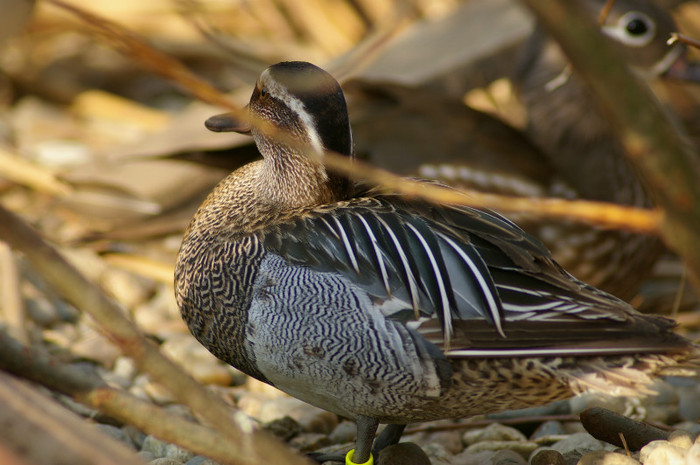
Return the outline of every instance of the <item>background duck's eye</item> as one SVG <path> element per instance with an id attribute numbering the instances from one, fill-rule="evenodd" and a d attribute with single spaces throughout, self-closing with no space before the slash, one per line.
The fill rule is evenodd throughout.
<path id="1" fill-rule="evenodd" d="M 642 47 L 647 45 L 654 39 L 656 30 L 655 23 L 646 14 L 636 11 L 630 11 L 623 15 L 615 25 L 603 27 L 603 32 L 625 45 L 635 47 Z"/>
<path id="2" fill-rule="evenodd" d="M 642 19 L 638 18 L 634 18 L 626 24 L 626 30 L 632 35 L 637 36 L 642 35 L 646 33 L 648 29 L 647 25 Z"/>

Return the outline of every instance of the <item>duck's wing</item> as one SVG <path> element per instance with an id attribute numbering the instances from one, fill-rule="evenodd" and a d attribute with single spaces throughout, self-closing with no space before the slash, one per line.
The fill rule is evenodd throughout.
<path id="1" fill-rule="evenodd" d="M 293 263 L 318 271 L 339 273 L 367 292 L 373 304 L 386 318 L 404 323 L 452 357 L 484 357 L 651 352 L 683 345 L 669 330 L 674 326 L 670 320 L 638 314 L 626 303 L 580 282 L 559 267 L 542 244 L 499 215 L 466 207 L 440 206 L 388 196 L 369 196 L 294 215 L 261 235 L 266 249 Z"/>

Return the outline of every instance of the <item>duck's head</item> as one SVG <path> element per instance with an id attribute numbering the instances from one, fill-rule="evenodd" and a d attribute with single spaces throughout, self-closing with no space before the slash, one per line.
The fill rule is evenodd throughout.
<path id="1" fill-rule="evenodd" d="M 345 99 L 339 84 L 329 73 L 310 63 L 294 61 L 275 64 L 263 71 L 258 79 L 246 109 L 249 113 L 251 123 L 243 122 L 232 113 L 218 115 L 208 119 L 205 124 L 211 131 L 250 133 L 265 161 L 261 172 L 264 177 L 261 181 L 271 201 L 286 206 L 303 206 L 343 198 L 350 192 L 350 183 L 346 178 L 328 173 L 318 158 L 326 150 L 353 157 L 352 137 Z"/>
<path id="2" fill-rule="evenodd" d="M 328 72 L 308 62 L 293 61 L 275 64 L 263 71 L 257 81 L 247 108 L 254 124 L 244 123 L 232 113 L 221 114 L 208 119 L 205 124 L 208 129 L 218 132 L 228 132 L 251 133 L 264 157 L 267 148 L 278 143 L 271 140 L 269 129 L 256 129 L 254 121 L 267 122 L 282 133 L 282 143 L 287 136 L 309 145 L 318 152 L 327 150 L 350 156 L 352 155 L 352 139 L 345 99 L 339 84 Z"/>
<path id="3" fill-rule="evenodd" d="M 667 42 L 673 32 L 678 32 L 678 27 L 667 10 L 650 1 L 636 0 L 616 0 L 601 27 L 602 33 L 609 37 L 620 47 L 632 66 L 648 78 L 665 75 L 690 80 L 700 81 L 697 71 L 697 64 L 691 64 L 685 57 L 686 48 L 683 44 L 677 43 L 670 45 Z M 589 3 L 593 14 L 599 15 L 607 1 L 601 0 L 596 0 Z"/>
<path id="4" fill-rule="evenodd" d="M 673 32 L 677 32 L 678 28 L 670 13 L 650 0 L 616 0 L 600 26 L 601 33 L 608 37 L 611 45 L 617 47 L 633 69 L 646 79 L 651 79 L 662 76 L 691 81 L 700 82 L 700 66 L 688 60 L 685 45 L 678 43 L 670 45 L 667 42 Z M 537 28 L 531 39 L 526 44 L 521 54 L 516 77 L 517 81 L 524 83 L 533 78 L 532 85 L 544 81 L 547 89 L 557 88 L 565 82 L 569 75 L 568 60 L 555 41 L 547 36 L 541 28 Z M 591 19 L 597 22 L 607 3 L 607 0 L 581 0 Z"/>

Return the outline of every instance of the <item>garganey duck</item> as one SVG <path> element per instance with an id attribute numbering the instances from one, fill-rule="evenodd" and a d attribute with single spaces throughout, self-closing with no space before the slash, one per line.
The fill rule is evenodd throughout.
<path id="1" fill-rule="evenodd" d="M 576 74 L 571 74 L 567 59 L 553 40 L 538 29 L 523 47 L 514 81 L 519 90 L 529 118 L 527 133 L 520 132 L 494 117 L 469 108 L 462 101 L 433 89 L 407 87 L 395 83 L 354 80 L 344 83 L 355 134 L 356 150 L 374 164 L 398 173 L 436 179 L 455 187 L 527 197 L 557 197 L 593 200 L 645 207 L 651 207 L 651 200 L 643 183 L 628 161 L 613 132 Z M 580 224 L 508 213 L 509 218 L 544 242 L 558 262 L 576 277 L 626 300 L 630 300 L 650 273 L 663 248 L 657 238 Z M 669 77 L 700 81 L 699 68 L 688 62 L 683 44 L 666 45 L 666 38 L 678 29 L 668 11 L 644 0 L 616 0 L 600 30 L 646 78 Z M 596 18 L 605 4 L 604 0 L 585 0 L 592 18 Z"/>
<path id="2" fill-rule="evenodd" d="M 541 243 L 496 213 L 455 205 L 438 205 L 358 186 L 326 170 L 320 158 L 327 149 L 352 157 L 352 138 L 343 92 L 332 76 L 307 62 L 283 62 L 270 67 L 260 75 L 248 106 L 252 120 L 263 120 L 286 132 L 283 142 L 254 127 L 250 131 L 264 159 L 243 166 L 224 179 L 205 200 L 189 225 L 178 256 L 175 275 L 176 297 L 182 316 L 195 337 L 217 357 L 252 376 L 309 403 L 355 421 L 359 429 L 355 449 L 346 456 L 347 463 L 371 463 L 373 442 L 376 450 L 397 441 L 407 423 L 468 416 L 547 403 L 589 389 L 615 394 L 635 393 L 651 382 L 653 376 L 676 369 L 694 355 L 695 346 L 672 332 L 673 322 L 663 317 L 642 315 L 620 300 L 578 281 L 556 264 Z M 208 120 L 210 130 L 249 130 L 227 114 Z M 379 422 L 389 424 L 375 442 L 374 437 Z"/>
<path id="3" fill-rule="evenodd" d="M 589 93 L 588 88 L 576 73 L 572 71 L 567 59 L 556 42 L 538 28 L 523 49 L 514 79 L 529 119 L 527 133 L 551 163 L 567 189 L 559 195 L 647 208 L 654 205 L 644 182 L 631 164 L 612 128 Z M 659 238 L 616 230 L 608 230 L 563 224 L 557 225 L 548 224 L 529 230 L 550 245 L 557 242 L 554 253 L 557 260 L 577 277 L 614 293 L 625 300 L 631 299 L 648 276 L 664 249 Z M 699 67 L 687 61 L 685 45 L 678 43 L 669 46 L 667 42 L 672 32 L 678 32 L 678 27 L 667 10 L 648 0 L 616 0 L 600 28 L 602 34 L 609 38 L 611 46 L 618 47 L 633 69 L 650 82 L 657 78 L 700 81 Z M 598 18 L 607 0 L 588 0 L 583 3 L 589 8 L 591 18 Z"/>

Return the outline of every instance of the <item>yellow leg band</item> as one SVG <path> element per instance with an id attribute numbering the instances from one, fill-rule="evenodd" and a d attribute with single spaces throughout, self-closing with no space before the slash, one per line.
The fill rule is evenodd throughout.
<path id="1" fill-rule="evenodd" d="M 358 464 L 352 461 L 353 456 L 355 451 L 356 450 L 352 449 L 346 455 L 345 465 L 373 465 L 373 456 L 370 454 L 368 461 L 361 464 Z"/>

